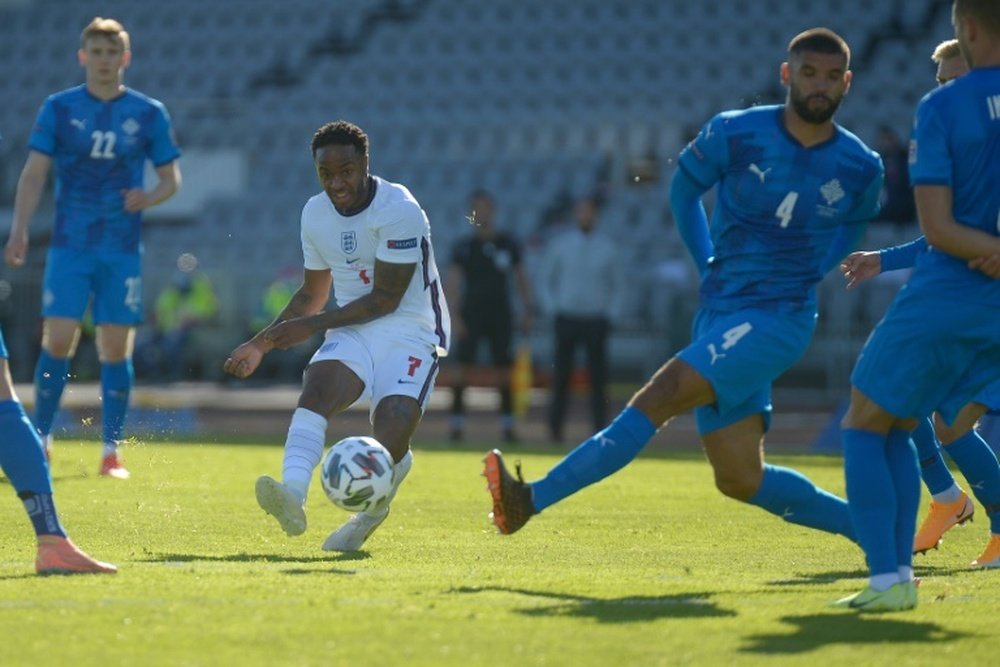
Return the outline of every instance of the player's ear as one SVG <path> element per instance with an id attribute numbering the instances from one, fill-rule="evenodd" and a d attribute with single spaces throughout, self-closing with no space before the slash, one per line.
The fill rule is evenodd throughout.
<path id="1" fill-rule="evenodd" d="M 123 54 L 122 63 L 121 68 L 126 68 L 130 65 L 132 53 L 130 50 L 126 50 Z"/>
<path id="2" fill-rule="evenodd" d="M 788 87 L 791 75 L 791 66 L 787 61 L 781 64 L 780 71 L 780 75 L 781 85 Z"/>
<path id="3" fill-rule="evenodd" d="M 850 89 L 851 84 L 853 77 L 852 70 L 847 70 L 844 74 L 844 85 L 845 83 L 844 94 L 846 94 Z"/>
<path id="4" fill-rule="evenodd" d="M 79 48 L 77 53 L 80 66 L 85 66 L 87 61 L 87 56 L 86 52 L 83 48 Z"/>

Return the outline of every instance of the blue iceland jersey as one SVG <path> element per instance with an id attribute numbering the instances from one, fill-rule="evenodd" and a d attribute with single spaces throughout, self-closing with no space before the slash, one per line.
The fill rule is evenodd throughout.
<path id="1" fill-rule="evenodd" d="M 716 201 L 709 228 L 715 254 L 700 288 L 703 306 L 725 312 L 746 308 L 790 309 L 816 308 L 816 284 L 840 257 L 830 257 L 831 242 L 842 225 L 865 225 L 877 212 L 883 172 L 880 157 L 849 132 L 836 125 L 834 136 L 821 144 L 805 148 L 785 129 L 782 117 L 783 106 L 772 105 L 722 113 L 712 118 L 679 156 L 679 166 L 706 189 L 717 184 Z"/>
<path id="2" fill-rule="evenodd" d="M 995 236 L 1000 235 L 1000 105 L 1000 68 L 976 69 L 925 96 L 918 105 L 910 153 L 910 175 L 913 186 L 936 185 L 952 187 L 952 213 L 956 222 Z M 911 283 L 942 290 L 961 300 L 1000 305 L 1000 282 L 968 268 L 966 261 L 933 249 L 919 256 Z"/>
<path id="3" fill-rule="evenodd" d="M 56 175 L 56 215 L 51 246 L 82 250 L 139 252 L 141 213 L 126 213 L 122 191 L 142 186 L 146 158 L 158 167 L 176 160 L 180 154 L 166 109 L 160 102 L 129 89 L 113 100 L 103 101 L 93 96 L 82 85 L 49 96 L 40 110 L 29 141 L 29 147 L 52 158 Z"/>

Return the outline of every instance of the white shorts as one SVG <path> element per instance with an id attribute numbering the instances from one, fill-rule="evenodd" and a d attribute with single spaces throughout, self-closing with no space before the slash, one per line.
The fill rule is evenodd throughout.
<path id="1" fill-rule="evenodd" d="M 424 411 L 432 391 L 440 367 L 436 348 L 423 341 L 401 334 L 388 334 L 384 331 L 375 331 L 350 327 L 327 330 L 323 343 L 310 360 L 310 364 L 320 361 L 335 360 L 342 362 L 361 379 L 366 386 L 358 400 L 370 400 L 370 417 L 381 400 L 388 396 L 400 395 L 414 398 Z"/>

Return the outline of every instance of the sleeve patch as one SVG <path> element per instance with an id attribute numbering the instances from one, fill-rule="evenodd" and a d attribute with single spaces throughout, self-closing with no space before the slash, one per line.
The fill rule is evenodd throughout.
<path id="1" fill-rule="evenodd" d="M 388 239 L 386 247 L 389 249 L 399 250 L 416 248 L 418 244 L 418 240 L 415 236 L 414 238 L 404 239 Z"/>

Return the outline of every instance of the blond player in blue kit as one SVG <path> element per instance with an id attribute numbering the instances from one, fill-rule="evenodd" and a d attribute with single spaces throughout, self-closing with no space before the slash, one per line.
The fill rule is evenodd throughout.
<path id="1" fill-rule="evenodd" d="M 1000 280 L 984 271 L 992 257 L 1000 254 L 1000 147 L 1000 4 L 990 0 L 955 0 L 952 18 L 961 51 L 972 68 L 968 74 L 927 94 L 917 107 L 911 150 L 910 171 L 921 227 L 931 249 L 918 257 L 913 274 L 863 348 L 853 372 L 851 404 L 843 421 L 845 472 L 851 515 L 871 573 L 867 588 L 834 604 L 862 611 L 899 611 L 917 605 L 917 592 L 912 579 L 912 552 L 920 490 L 919 468 L 909 433 L 920 420 L 937 410 L 948 424 L 961 420 L 971 401 L 1000 374 Z"/>

